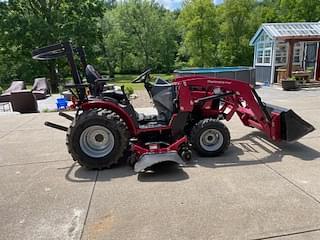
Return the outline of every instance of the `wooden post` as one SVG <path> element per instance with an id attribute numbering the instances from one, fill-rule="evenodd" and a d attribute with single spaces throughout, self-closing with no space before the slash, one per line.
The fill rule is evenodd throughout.
<path id="1" fill-rule="evenodd" d="M 293 60 L 293 56 L 294 46 L 295 42 L 291 39 L 292 40 L 288 40 L 289 46 L 288 51 L 288 55 L 287 72 L 287 77 L 290 78 L 292 77 L 292 70 Z"/>
<path id="2" fill-rule="evenodd" d="M 317 57 L 315 65 L 315 80 L 318 80 L 319 82 L 320 78 L 320 42 L 318 42 L 317 47 L 318 47 L 317 52 L 318 50 L 317 55 Z"/>
<path id="3" fill-rule="evenodd" d="M 275 61 L 276 53 L 277 43 L 275 40 L 272 44 L 272 48 L 271 63 L 271 76 L 270 83 L 272 84 L 276 82 L 277 82 L 277 77 L 275 77 L 276 73 L 275 68 Z"/>

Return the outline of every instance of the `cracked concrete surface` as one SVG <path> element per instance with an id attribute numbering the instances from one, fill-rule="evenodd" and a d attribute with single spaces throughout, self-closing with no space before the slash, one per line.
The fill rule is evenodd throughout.
<path id="1" fill-rule="evenodd" d="M 320 239 L 320 104 L 320 89 L 311 89 L 294 92 L 286 92 L 273 88 L 266 87 L 258 90 L 260 95 L 266 102 L 293 109 L 305 119 L 314 125 L 317 130 L 292 145 L 271 143 L 261 134 L 253 129 L 244 127 L 236 118 L 227 123 L 232 137 L 232 143 L 229 149 L 223 156 L 215 158 L 201 158 L 195 155 L 192 162 L 185 168 L 166 167 L 154 174 L 135 174 L 130 167 L 120 166 L 110 170 L 98 171 L 88 171 L 75 164 L 67 152 L 65 145 L 65 133 L 44 127 L 43 121 L 52 121 L 67 125 L 68 121 L 61 118 L 55 113 L 0 116 L 0 239 L 157 239 L 282 239 L 286 240 L 307 239 Z"/>

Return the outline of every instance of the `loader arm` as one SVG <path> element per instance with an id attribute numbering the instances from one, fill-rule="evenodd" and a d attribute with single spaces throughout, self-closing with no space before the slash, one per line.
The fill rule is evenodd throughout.
<path id="1" fill-rule="evenodd" d="M 253 87 L 247 83 L 240 81 L 228 79 L 197 76 L 179 78 L 175 81 L 178 86 L 179 92 L 180 111 L 192 112 L 199 101 L 200 93 L 202 89 L 202 99 L 206 99 L 210 102 L 210 96 L 221 99 L 221 103 L 219 107 L 219 113 L 224 115 L 226 120 L 229 121 L 233 116 L 236 113 L 245 126 L 252 127 L 261 130 L 270 138 L 275 141 L 285 140 L 290 142 L 295 140 L 314 130 L 313 126 L 303 120 L 291 110 L 289 111 L 273 106 L 271 107 L 264 103 L 258 95 Z M 197 89 L 197 91 L 193 91 L 193 89 Z"/>

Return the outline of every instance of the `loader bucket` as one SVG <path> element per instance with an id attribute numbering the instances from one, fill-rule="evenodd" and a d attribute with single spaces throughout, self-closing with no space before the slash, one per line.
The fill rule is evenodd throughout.
<path id="1" fill-rule="evenodd" d="M 282 112 L 281 115 L 281 135 L 282 139 L 287 141 L 290 142 L 295 141 L 309 133 L 315 130 L 315 128 L 310 124 L 304 120 L 293 111 L 291 110 L 286 111 L 288 112 Z"/>
<path id="2" fill-rule="evenodd" d="M 279 115 L 280 113 L 280 134 L 281 140 L 283 140 L 288 142 L 292 142 L 297 140 L 311 132 L 315 130 L 315 128 L 310 124 L 304 120 L 299 116 L 292 110 L 290 108 L 290 110 L 276 106 L 272 105 L 266 104 L 267 111 L 272 114 L 271 115 L 271 116 L 275 114 Z"/>
<path id="3" fill-rule="evenodd" d="M 165 152 L 167 153 L 152 154 L 154 153 L 146 154 L 142 155 L 141 157 L 135 165 L 134 167 L 134 171 L 137 172 L 137 173 L 146 171 L 151 168 L 151 167 L 160 163 L 167 162 L 171 162 L 176 163 L 180 165 L 184 165 L 184 163 L 180 156 L 179 156 L 177 152 Z"/>

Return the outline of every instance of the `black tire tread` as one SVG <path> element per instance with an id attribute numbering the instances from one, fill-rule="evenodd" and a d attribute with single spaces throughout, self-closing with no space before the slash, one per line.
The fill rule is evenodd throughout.
<path id="1" fill-rule="evenodd" d="M 77 161 L 80 165 L 90 169 L 97 169 L 110 168 L 114 165 L 118 163 L 123 156 L 125 152 L 128 148 L 129 142 L 129 138 L 130 134 L 124 121 L 115 113 L 109 110 L 101 109 L 93 109 L 86 111 L 82 112 L 78 117 L 73 120 L 67 132 L 66 143 L 68 150 L 72 157 L 74 161 Z M 76 149 L 74 144 L 72 144 L 72 139 L 78 126 L 93 118 L 103 119 L 113 124 L 115 129 L 117 130 L 118 136 L 114 136 L 115 138 L 119 137 L 119 145 L 115 147 L 117 148 L 116 153 L 112 158 L 99 164 L 94 163 L 90 164 L 88 160 L 90 158 L 88 155 L 87 159 L 83 159 L 78 153 Z"/>

